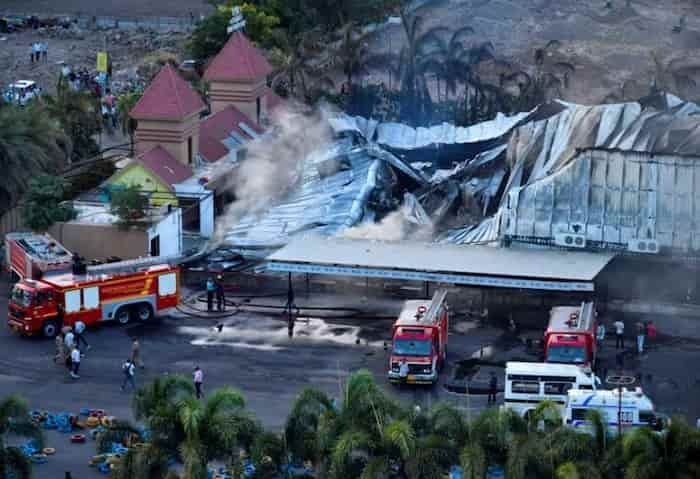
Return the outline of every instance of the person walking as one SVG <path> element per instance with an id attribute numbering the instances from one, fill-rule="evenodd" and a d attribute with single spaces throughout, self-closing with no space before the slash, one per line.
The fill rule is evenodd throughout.
<path id="1" fill-rule="evenodd" d="M 55 341 L 55 345 L 56 349 L 54 359 L 54 363 L 63 364 L 65 360 L 64 340 L 63 335 L 59 333 L 56 336 Z"/>
<path id="2" fill-rule="evenodd" d="M 206 282 L 207 305 L 208 312 L 213 312 L 213 305 L 214 295 L 216 290 L 216 286 L 214 281 L 210 276 Z"/>
<path id="3" fill-rule="evenodd" d="M 45 42 L 44 42 L 40 44 L 41 46 L 41 52 L 43 61 L 47 61 L 48 49 L 48 44 Z"/>
<path id="4" fill-rule="evenodd" d="M 75 323 L 75 334 L 76 345 L 79 350 L 81 347 L 81 341 L 85 346 L 85 350 L 90 350 L 91 348 L 84 336 L 85 326 L 84 322 L 79 321 Z M 84 354 L 84 350 L 81 350 L 81 353 Z"/>
<path id="5" fill-rule="evenodd" d="M 596 338 L 597 346 L 599 350 L 602 350 L 606 332 L 605 324 L 601 321 L 598 325 L 596 329 Z"/>
<path id="6" fill-rule="evenodd" d="M 142 369 L 145 367 L 141 358 L 140 349 L 140 343 L 135 337 L 132 342 L 131 355 L 130 359 L 132 363 Z"/>
<path id="7" fill-rule="evenodd" d="M 80 377 L 78 374 L 80 366 L 81 361 L 81 357 L 80 352 L 77 347 L 73 346 L 70 356 L 71 360 L 71 371 L 70 376 L 74 379 L 79 379 Z"/>
<path id="8" fill-rule="evenodd" d="M 624 349 L 624 329 L 625 327 L 624 322 L 620 319 L 614 322 L 616 338 L 616 349 Z"/>
<path id="9" fill-rule="evenodd" d="M 489 384 L 489 389 L 487 401 L 488 405 L 496 404 L 496 400 L 498 381 L 495 373 L 493 371 L 490 373 Z"/>
<path id="10" fill-rule="evenodd" d="M 641 321 L 636 323 L 637 333 L 637 349 L 638 355 L 642 355 L 644 351 L 644 346 L 646 331 L 644 324 Z"/>
<path id="11" fill-rule="evenodd" d="M 405 358 L 400 359 L 399 368 L 399 375 L 400 385 L 403 386 L 407 384 L 407 380 L 410 370 Z"/>
<path id="12" fill-rule="evenodd" d="M 225 311 L 225 294 L 222 275 L 218 275 L 216 283 L 216 296 L 217 308 L 219 312 Z"/>
<path id="13" fill-rule="evenodd" d="M 656 339 L 657 335 L 657 330 L 653 320 L 651 320 L 646 323 L 646 331 L 647 345 L 649 344 Z"/>
<path id="14" fill-rule="evenodd" d="M 122 369 L 124 376 L 124 378 L 120 388 L 122 392 L 128 383 L 131 387 L 134 391 L 136 388 L 134 380 L 135 372 L 135 368 L 133 360 L 129 358 L 122 364 Z"/>
<path id="15" fill-rule="evenodd" d="M 193 378 L 195 389 L 197 399 L 200 399 L 202 395 L 203 373 L 199 366 L 196 366 L 194 369 Z"/>
<path id="16" fill-rule="evenodd" d="M 75 337 L 71 327 L 68 327 L 65 332 L 64 335 L 64 345 L 65 351 L 67 351 L 70 355 L 70 353 L 75 345 Z"/>

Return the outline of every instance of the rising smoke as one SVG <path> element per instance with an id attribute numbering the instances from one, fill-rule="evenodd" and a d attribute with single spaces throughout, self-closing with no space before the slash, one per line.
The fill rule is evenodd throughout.
<path id="1" fill-rule="evenodd" d="M 421 241 L 431 241 L 433 233 L 433 226 L 429 223 L 417 223 L 412 217 L 410 209 L 405 205 L 400 208 L 390 213 L 378 222 L 366 222 L 356 226 L 347 229 L 343 232 L 342 237 L 350 239 L 364 239 L 394 241 L 410 240 Z"/>
<path id="2" fill-rule="evenodd" d="M 275 129 L 248 144 L 246 158 L 236 170 L 219 173 L 229 175 L 225 180 L 226 190 L 235 194 L 236 200 L 228 206 L 225 213 L 218 218 L 214 236 L 210 242 L 207 249 L 211 251 L 224 242 L 227 231 L 245 215 L 262 213 L 282 197 L 297 181 L 301 172 L 301 164 L 308 154 L 331 141 L 331 132 L 325 119 L 326 113 L 325 109 L 313 114 L 306 114 L 297 109 L 290 109 L 276 113 Z M 212 177 L 217 178 L 216 170 Z"/>

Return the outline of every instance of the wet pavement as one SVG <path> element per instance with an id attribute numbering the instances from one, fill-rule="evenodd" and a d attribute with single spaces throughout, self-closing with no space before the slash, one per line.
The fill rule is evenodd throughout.
<path id="1" fill-rule="evenodd" d="M 225 385 L 233 385 L 244 393 L 249 406 L 266 427 L 280 429 L 296 395 L 305 387 L 319 388 L 336 397 L 341 397 L 342 384 L 349 373 L 361 368 L 370 369 L 380 384 L 403 401 L 428 407 L 439 401 L 451 401 L 475 414 L 486 405 L 486 396 L 479 394 L 461 395 L 448 392 L 442 386 L 454 375 L 457 362 L 466 358 L 481 357 L 497 362 L 512 359 L 537 360 L 536 353 L 527 350 L 523 337 L 542 334 L 534 325 L 523 325 L 524 330 L 517 337 L 506 333 L 497 325 L 470 319 L 456 312 L 452 317 L 447 366 L 437 386 L 397 389 L 386 382 L 386 370 L 389 354 L 383 344 L 391 339 L 391 319 L 401 308 L 403 300 L 388 298 L 377 300 L 327 295 L 297 300 L 302 309 L 302 317 L 297 321 L 294 338 L 288 338 L 286 321 L 275 311 L 261 314 L 243 310 L 222 319 L 190 317 L 176 311 L 150 324 L 106 325 L 88 330 L 87 338 L 92 347 L 81 364 L 81 378 L 76 381 L 68 380 L 63 367 L 53 364 L 53 342 L 37 338 L 19 338 L 4 328 L 7 287 L 0 283 L 0 347 L 5 351 L 0 360 L 0 396 L 16 392 L 27 398 L 33 408 L 55 411 L 74 411 L 81 407 L 100 408 L 119 418 L 131 418 L 130 394 L 120 392 L 121 365 L 130 352 L 131 337 L 139 338 L 146 369 L 136 371 L 136 383 L 143 384 L 162 374 L 190 374 L 197 364 L 204 370 L 204 392 Z M 681 412 L 693 419 L 699 415 L 700 378 L 692 365 L 700 352 L 700 341 L 664 335 L 664 321 L 657 320 L 660 337 L 640 359 L 631 353 L 625 371 L 636 376 L 641 373 L 642 385 L 661 411 L 669 413 Z M 86 465 L 94 450 L 94 444 L 71 445 L 66 436 L 51 432 L 48 443 L 59 450 L 50 463 L 36 468 L 37 479 L 53 477 L 72 468 L 74 477 L 100 477 Z M 330 312 L 316 310 L 317 316 L 305 315 L 303 307 L 311 304 L 364 310 L 368 314 L 323 318 Z M 614 342 L 608 339 L 602 355 L 602 368 L 614 365 Z M 490 369 L 482 368 L 471 378 L 475 386 L 487 380 Z M 279 298 L 264 303 L 270 305 L 283 300 Z M 504 383 L 500 369 L 499 386 Z M 223 323 L 221 332 L 216 326 Z"/>

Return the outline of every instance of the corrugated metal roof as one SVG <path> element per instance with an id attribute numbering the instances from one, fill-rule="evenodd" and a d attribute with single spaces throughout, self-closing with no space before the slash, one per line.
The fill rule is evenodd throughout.
<path id="1" fill-rule="evenodd" d="M 420 271 L 543 279 L 555 279 L 571 281 L 592 281 L 615 255 L 610 253 L 595 253 L 558 251 L 531 249 L 501 248 L 473 245 L 467 246 L 412 242 L 389 242 L 366 240 L 353 240 L 305 236 L 294 238 L 289 244 L 267 258 L 268 262 L 302 263 L 338 266 L 354 266 L 412 271 Z"/>

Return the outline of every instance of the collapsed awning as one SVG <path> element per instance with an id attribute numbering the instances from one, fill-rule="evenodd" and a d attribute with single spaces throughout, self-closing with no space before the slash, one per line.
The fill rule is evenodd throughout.
<path id="1" fill-rule="evenodd" d="M 595 276 L 613 259 L 614 254 L 508 248 L 473 245 L 466 246 L 411 242 L 390 242 L 367 240 L 354 240 L 306 236 L 298 237 L 267 258 L 267 271 L 324 274 L 424 281 L 479 286 L 544 290 L 593 292 Z"/>

